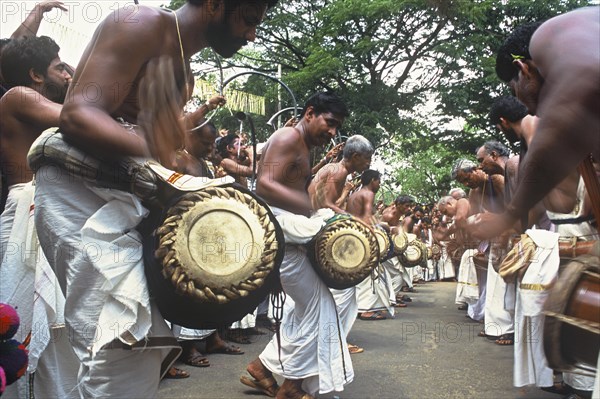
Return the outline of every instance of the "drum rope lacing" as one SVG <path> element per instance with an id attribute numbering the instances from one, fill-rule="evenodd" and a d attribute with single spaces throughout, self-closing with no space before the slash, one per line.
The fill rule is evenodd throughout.
<path id="1" fill-rule="evenodd" d="M 155 252 L 155 256 L 163 266 L 162 272 L 164 277 L 172 282 L 178 292 L 202 302 L 221 303 L 226 303 L 231 300 L 243 297 L 249 292 L 257 289 L 263 284 L 265 279 L 274 268 L 275 255 L 278 249 L 275 233 L 267 212 L 258 212 L 260 206 L 252 197 L 238 192 L 232 188 L 222 188 L 217 187 L 187 194 L 181 198 L 177 204 L 170 209 L 164 222 L 156 231 L 159 243 L 159 249 Z M 174 245 L 177 237 L 176 230 L 182 221 L 183 213 L 195 206 L 214 197 L 226 199 L 234 199 L 254 209 L 258 215 L 260 224 L 265 232 L 264 251 L 261 257 L 262 264 L 251 276 L 236 287 L 222 288 L 220 292 L 214 291 L 210 287 L 201 285 L 190 278 L 180 265 Z"/>
<path id="2" fill-rule="evenodd" d="M 595 334 L 600 335 L 600 323 L 595 322 L 569 316 L 551 311 L 544 311 L 545 316 L 553 317 L 561 321 L 574 326 L 579 327 L 587 331 Z"/>

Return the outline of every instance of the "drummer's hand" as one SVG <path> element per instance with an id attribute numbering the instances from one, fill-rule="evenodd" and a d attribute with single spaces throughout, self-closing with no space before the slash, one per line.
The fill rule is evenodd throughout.
<path id="1" fill-rule="evenodd" d="M 218 95 L 211 97 L 206 103 L 207 108 L 212 111 L 221 106 L 225 105 L 226 101 L 225 97 L 221 95 Z"/>
<path id="2" fill-rule="evenodd" d="M 340 143 L 335 146 L 329 151 L 328 152 L 325 157 L 327 160 L 331 160 L 336 158 L 343 149 L 345 145 L 345 142 L 341 142 L 343 143 Z"/>
<path id="3" fill-rule="evenodd" d="M 343 189 L 344 191 L 349 192 L 356 188 L 356 185 L 351 181 L 346 181 Z"/>
<path id="4" fill-rule="evenodd" d="M 511 229 L 516 221 L 514 217 L 506 213 L 500 214 L 486 212 L 471 216 L 467 220 L 467 224 L 465 228 L 473 237 L 484 240 L 485 239 L 490 239 L 499 236 L 506 231 Z"/>
<path id="5" fill-rule="evenodd" d="M 295 127 L 298 122 L 298 120 L 294 117 L 293 117 L 286 121 L 286 124 L 285 122 L 284 127 Z"/>
<path id="6" fill-rule="evenodd" d="M 182 96 L 177 87 L 174 77 L 173 61 L 167 57 L 161 57 L 150 60 L 147 65 L 146 73 L 139 86 L 140 111 L 138 122 L 144 132 L 150 155 L 157 160 L 164 166 L 171 169 L 177 169 L 176 151 L 184 148 L 185 139 L 185 130 L 181 119 L 182 109 Z"/>
<path id="7" fill-rule="evenodd" d="M 50 11 L 55 8 L 56 8 L 60 9 L 64 11 L 68 11 L 68 10 L 62 1 L 51 1 L 45 0 L 47 1 L 42 1 L 36 5 L 37 9 L 43 13 L 49 12 Z"/>

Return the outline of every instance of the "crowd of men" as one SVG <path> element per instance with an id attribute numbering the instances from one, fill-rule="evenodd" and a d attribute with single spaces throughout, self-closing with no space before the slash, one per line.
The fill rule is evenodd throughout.
<path id="1" fill-rule="evenodd" d="M 374 201 L 383 177 L 370 166 L 375 147 L 363 136 L 354 134 L 314 166 L 310 155 L 329 144 L 352 111 L 333 92 L 317 92 L 306 101 L 299 118 L 273 133 L 256 159 L 241 134 L 221 134 L 206 118 L 207 112 L 225 104 L 227 99 L 216 95 L 192 113 L 182 112 L 194 88 L 189 58 L 207 46 L 227 58 L 256 37 L 256 29 L 276 0 L 240 1 L 189 0 L 177 11 L 140 6 L 136 16 L 141 23 L 130 24 L 116 13 L 100 25 L 75 70 L 60 60 L 58 45 L 49 37 L 35 37 L 42 14 L 55 8 L 66 9 L 60 1 L 42 1 L 10 40 L 2 40 L 0 67 L 3 95 L 0 101 L 0 156 L 5 203 L 1 217 L 0 301 L 17 305 L 25 326 L 31 326 L 30 372 L 36 372 L 32 384 L 18 384 L 19 396 L 31 390 L 58 397 L 156 397 L 161 378 L 184 378 L 190 375 L 172 365 L 177 357 L 196 368 L 210 365 L 197 343 L 204 340 L 206 353 L 243 354 L 242 350 L 221 338 L 244 344 L 246 333 L 256 333 L 256 312 L 220 330 L 195 330 L 166 323 L 149 293 L 145 278 L 141 232 L 135 229 L 149 213 L 134 193 L 93 184 L 89 178 L 51 164 L 38 164 L 34 172 L 27 161 L 31 146 L 46 129 L 58 129 L 67 145 L 102 162 L 115 163 L 124 158 L 153 159 L 174 172 L 210 179 L 228 175 L 263 199 L 285 230 L 285 250 L 279 270 L 281 285 L 286 297 L 280 327 L 293 326 L 304 333 L 273 337 L 259 356 L 250 362 L 240 382 L 274 398 L 303 398 L 342 390 L 356 376 L 350 356 L 365 350 L 345 341 L 355 320 L 385 320 L 412 300 L 413 284 L 420 281 L 457 280 L 456 301 L 471 319 L 483 322 L 480 336 L 514 348 L 514 386 L 534 385 L 555 392 L 591 396 L 595 378 L 566 372 L 558 385 L 543 351 L 543 303 L 562 271 L 558 250 L 561 239 L 571 242 L 598 240 L 600 134 L 599 110 L 600 7 L 578 9 L 543 22 L 518 27 L 498 50 L 496 67 L 499 78 L 508 83 L 515 96 L 498 98 L 490 111 L 490 120 L 511 143 L 521 143 L 519 156 L 498 141 L 483 142 L 470 159 L 459 159 L 452 168 L 452 178 L 470 190 L 454 189 L 435 204 L 419 205 L 411 196 L 399 193 L 391 204 Z M 345 290 L 328 288 L 312 265 L 306 244 L 334 214 L 350 214 L 372 228 L 424 242 L 433 252 L 417 266 L 394 256 L 383 256 L 373 275 Z M 534 242 L 539 248 L 556 248 L 522 268 L 510 253 L 520 246 L 513 237 Z M 324 339 L 334 325 L 339 342 Z M 103 93 L 90 99 L 90 86 Z M 92 247 L 100 256 L 89 255 Z M 284 378 L 280 386 L 274 376 Z"/>

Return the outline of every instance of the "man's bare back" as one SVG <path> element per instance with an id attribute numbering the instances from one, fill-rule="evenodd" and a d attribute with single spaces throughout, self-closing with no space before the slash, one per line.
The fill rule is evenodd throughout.
<path id="1" fill-rule="evenodd" d="M 350 173 L 345 166 L 343 161 L 340 162 L 327 164 L 317 172 L 309 186 L 308 191 L 313 209 L 326 208 L 332 209 L 337 213 L 345 213 L 345 211 L 336 205 L 336 201 L 341 197 L 347 177 Z"/>

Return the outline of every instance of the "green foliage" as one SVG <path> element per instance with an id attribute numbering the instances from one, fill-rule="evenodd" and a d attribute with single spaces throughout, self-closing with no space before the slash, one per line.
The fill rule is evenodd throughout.
<path id="1" fill-rule="evenodd" d="M 320 90 L 334 90 L 346 101 L 352 113 L 343 126 L 343 135 L 363 134 L 372 141 L 391 170 L 389 184 L 424 201 L 432 201 L 450 189 L 449 170 L 454 159 L 467 156 L 474 158 L 474 149 L 489 138 L 503 139 L 488 122 L 487 117 L 493 99 L 509 92 L 495 75 L 495 52 L 505 38 L 515 26 L 527 22 L 546 19 L 569 10 L 589 4 L 586 0 L 507 0 L 291 0 L 279 2 L 258 30 L 258 40 L 252 48 L 243 49 L 238 55 L 223 63 L 226 75 L 232 67 L 249 68 L 276 76 L 278 64 L 283 70 L 282 80 L 292 89 L 301 104 L 310 94 Z M 276 113 L 278 86 L 257 76 L 238 83 L 242 89 L 267 98 L 267 113 Z M 271 133 L 261 120 L 261 138 Z M 176 9 L 185 0 L 173 0 L 170 5 Z M 282 107 L 292 105 L 284 92 Z M 211 63 L 211 56 L 202 58 L 203 63 Z M 214 74 L 215 68 L 203 73 Z"/>

